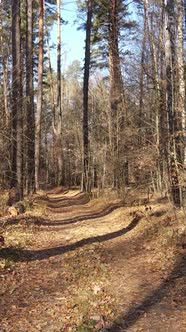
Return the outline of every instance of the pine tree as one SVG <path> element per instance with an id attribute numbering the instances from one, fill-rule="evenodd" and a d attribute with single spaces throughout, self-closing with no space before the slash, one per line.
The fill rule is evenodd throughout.
<path id="1" fill-rule="evenodd" d="M 19 194 L 20 200 L 23 195 L 22 170 L 22 100 L 21 67 L 21 41 L 20 18 L 20 1 L 18 0 L 12 1 L 12 69 L 13 67 L 12 74 L 12 85 L 13 83 L 12 90 L 12 140 L 13 140 L 12 144 L 13 148 L 12 157 L 12 180 L 11 187 L 17 187 Z"/>
<path id="2" fill-rule="evenodd" d="M 39 170 L 40 150 L 40 143 L 41 127 L 41 123 L 42 103 L 42 91 L 43 71 L 43 8 L 44 10 L 43 4 L 43 0 L 39 0 L 39 45 L 38 66 L 38 74 L 37 95 L 37 108 L 36 112 L 35 129 L 35 189 L 38 190 L 39 188 Z"/>
<path id="3" fill-rule="evenodd" d="M 35 125 L 34 127 L 35 122 L 34 111 L 34 102 L 33 79 L 33 0 L 27 0 L 26 5 L 26 117 L 27 121 L 26 140 L 26 167 L 27 171 L 26 175 L 27 191 L 28 193 L 33 191 L 34 187 L 34 167 L 33 169 L 34 161 L 34 133 Z"/>
<path id="4" fill-rule="evenodd" d="M 85 51 L 84 73 L 83 95 L 83 146 L 84 150 L 83 155 L 83 189 L 86 191 L 90 191 L 91 185 L 90 181 L 89 158 L 89 127 L 88 123 L 89 111 L 89 84 L 90 64 L 90 60 L 91 34 L 92 18 L 93 2 L 92 0 L 88 0 L 87 3 L 87 13 L 86 30 Z"/>

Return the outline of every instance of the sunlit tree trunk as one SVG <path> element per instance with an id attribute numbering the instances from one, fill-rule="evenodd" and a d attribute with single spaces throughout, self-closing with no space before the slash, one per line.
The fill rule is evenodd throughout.
<path id="1" fill-rule="evenodd" d="M 58 184 L 61 184 L 62 180 L 62 112 L 61 91 L 61 16 L 60 12 L 61 2 L 60 0 L 57 0 L 57 96 L 56 117 L 56 143 L 57 153 L 58 173 Z"/>
<path id="2" fill-rule="evenodd" d="M 47 49 L 48 63 L 49 76 L 50 94 L 50 106 L 52 110 L 52 127 L 54 135 L 55 135 L 55 113 L 56 115 L 55 106 L 55 93 L 54 80 L 52 68 L 51 61 L 51 56 L 49 40 L 49 36 L 48 23 L 46 19 L 46 14 L 45 17 L 45 22 L 46 40 Z M 45 13 L 46 11 L 46 6 L 44 9 Z"/>
<path id="3" fill-rule="evenodd" d="M 186 149 L 185 142 L 186 144 L 185 138 L 186 140 L 185 132 L 186 128 L 185 117 L 186 116 L 185 109 L 185 91 L 184 68 L 184 60 L 183 37 L 183 1 L 181 0 L 177 0 L 177 81 L 176 79 L 177 87 L 177 100 L 176 109 L 177 129 L 176 127 L 177 134 L 176 136 L 178 140 L 177 148 L 178 160 L 182 167 L 186 165 Z"/>
<path id="4" fill-rule="evenodd" d="M 3 54 L 2 67 L 3 65 L 3 92 L 4 102 L 5 118 L 5 124 L 7 129 L 9 128 L 10 120 L 10 116 L 8 104 L 8 63 L 7 65 L 8 59 L 5 58 Z"/>
<path id="5" fill-rule="evenodd" d="M 12 166 L 12 181 L 11 185 L 16 186 L 19 193 L 20 200 L 23 196 L 22 173 L 22 101 L 21 99 L 22 95 L 21 72 L 21 44 L 20 21 L 20 0 L 12 0 L 12 63 L 13 67 L 12 74 L 12 137 L 13 143 Z"/>
<path id="6" fill-rule="evenodd" d="M 177 154 L 176 139 L 175 135 L 176 131 L 175 124 L 175 117 L 176 113 L 175 104 L 176 93 L 175 92 L 176 70 L 176 57 L 175 50 L 176 52 L 175 29 L 175 7 L 174 0 L 164 0 L 165 8 L 165 24 L 164 28 L 165 38 L 165 54 L 166 76 L 166 83 L 167 81 L 166 89 L 167 111 L 168 115 L 169 137 L 168 144 L 169 170 L 169 174 L 171 186 L 172 196 L 174 203 L 179 206 L 181 204 L 181 200 L 179 180 L 179 170 Z"/>
<path id="7" fill-rule="evenodd" d="M 38 74 L 37 95 L 37 105 L 35 121 L 35 189 L 38 190 L 39 188 L 39 170 L 40 150 L 40 144 L 41 124 L 42 103 L 42 89 L 43 69 L 43 8 L 43 0 L 39 0 L 39 45 L 38 66 Z"/>
<path id="8" fill-rule="evenodd" d="M 26 168 L 27 172 L 26 177 L 26 183 L 27 193 L 32 192 L 34 188 L 34 166 L 33 168 L 34 162 L 34 136 L 35 124 L 34 111 L 33 88 L 33 0 L 27 0 L 26 3 L 26 117 L 27 121 L 26 140 L 26 152 L 27 150 L 26 159 Z"/>
<path id="9" fill-rule="evenodd" d="M 0 32 L 0 45 L 2 61 L 2 70 L 3 90 L 4 105 L 5 117 L 5 123 L 6 129 L 8 129 L 10 122 L 10 116 L 8 108 L 8 54 L 7 50 L 4 49 L 3 30 L 2 25 L 3 27 L 3 17 L 2 4 L 1 0 L 0 1 L 0 27 L 1 25 Z"/>
<path id="10" fill-rule="evenodd" d="M 124 119 L 121 112 L 124 112 L 125 104 L 123 85 L 119 52 L 119 41 L 118 6 L 118 0 L 111 0 L 109 6 L 109 28 L 108 32 L 109 34 L 108 39 L 109 64 L 110 84 L 110 104 L 112 124 L 111 133 L 112 139 L 111 148 L 111 152 L 113 167 L 113 183 L 114 187 L 119 186 L 119 176 L 120 178 L 119 170 L 120 166 L 118 162 L 119 152 L 119 145 L 118 143 L 119 139 L 120 127 L 119 118 L 123 118 L 122 121 L 122 127 L 123 125 Z M 127 168 L 124 167 L 124 172 L 127 176 Z M 125 165 L 128 165 L 127 161 L 125 161 Z M 125 181 L 128 182 L 128 179 Z"/>
<path id="11" fill-rule="evenodd" d="M 166 181 L 167 172 L 168 160 L 168 117 L 166 103 L 166 78 L 165 65 L 166 67 L 165 60 L 165 54 L 164 47 L 165 49 L 164 38 L 164 34 L 165 24 L 164 20 L 165 16 L 165 9 L 163 5 L 161 9 L 160 24 L 159 42 L 160 56 L 160 91 L 159 112 L 159 119 L 160 129 L 159 127 L 160 133 L 159 148 L 160 158 L 159 162 L 160 164 L 161 182 L 164 187 L 167 191 L 167 187 L 168 183 Z"/>
<path id="12" fill-rule="evenodd" d="M 160 83 L 158 65 L 158 59 L 160 52 L 160 45 L 157 46 L 156 41 L 155 43 L 156 37 L 156 31 L 154 27 L 155 25 L 154 17 L 155 17 L 154 13 L 147 10 L 148 20 L 148 30 L 150 46 L 151 53 L 152 69 L 152 74 L 154 90 L 153 97 L 154 95 L 154 102 L 152 102 L 156 105 L 155 107 L 153 116 L 153 120 L 155 124 L 155 131 L 154 142 L 158 156 L 157 161 L 157 166 L 155 180 L 155 186 L 158 191 L 162 191 L 162 170 L 161 166 L 160 141 L 160 112 L 163 110 L 160 110 Z M 159 35 L 161 34 L 161 30 L 158 26 L 159 31 Z"/>
<path id="13" fill-rule="evenodd" d="M 148 24 L 147 15 L 147 6 L 148 4 L 146 0 L 144 0 L 144 4 L 143 25 L 143 32 L 142 47 L 141 51 L 140 70 L 140 83 L 139 87 L 140 87 L 139 106 L 139 141 L 142 141 L 143 135 L 143 128 L 144 124 L 143 121 L 144 103 L 144 83 L 145 67 L 144 69 L 145 63 L 145 54 L 147 38 L 147 22 Z"/>
<path id="14" fill-rule="evenodd" d="M 183 15 L 184 9 L 182 0 L 177 0 L 176 5 L 177 3 L 177 9 L 176 13 L 177 15 L 176 19 L 177 25 L 177 53 L 176 51 L 177 59 L 177 64 L 176 69 L 177 73 L 176 84 L 176 93 L 177 91 L 176 98 L 176 123 L 175 127 L 176 133 L 176 150 L 178 163 L 179 173 L 179 177 L 180 195 L 181 205 L 186 205 L 186 190 L 184 181 L 185 181 L 186 157 L 186 116 L 185 101 L 186 103 L 185 96 L 185 89 L 184 66 L 184 58 L 183 35 Z"/>

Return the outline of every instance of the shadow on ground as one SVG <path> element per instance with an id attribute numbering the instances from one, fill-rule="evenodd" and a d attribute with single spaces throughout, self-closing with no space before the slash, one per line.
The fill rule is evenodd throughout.
<path id="1" fill-rule="evenodd" d="M 52 187 L 46 191 L 46 194 L 56 194 L 54 195 L 59 194 L 66 194 L 69 190 L 69 188 L 61 186 L 57 187 L 53 187 L 52 189 Z"/>
<path id="2" fill-rule="evenodd" d="M 88 213 L 84 215 L 74 217 L 60 221 L 52 221 L 36 220 L 35 223 L 36 225 L 49 226 L 57 226 L 76 223 L 80 221 L 84 221 L 90 219 L 94 219 L 98 218 L 103 217 L 111 213 L 115 210 L 122 207 L 122 205 L 121 203 L 117 203 L 115 204 L 111 204 L 107 206 L 103 209 Z M 56 212 L 55 210 L 54 212 Z"/>
<path id="3" fill-rule="evenodd" d="M 87 204 L 90 200 L 88 196 L 87 196 L 83 193 L 79 193 L 71 197 L 57 197 L 59 198 L 52 197 L 48 198 L 48 202 L 47 206 L 49 210 L 54 210 L 55 213 L 59 213 L 63 212 L 61 209 L 61 208 L 70 206 L 81 205 Z"/>
<path id="4" fill-rule="evenodd" d="M 75 250 L 75 249 L 83 247 L 83 246 L 95 243 L 99 243 L 107 241 L 116 238 L 125 234 L 129 232 L 134 228 L 135 228 L 142 217 L 143 216 L 136 216 L 127 227 L 123 228 L 120 230 L 110 233 L 98 236 L 83 239 L 74 243 L 68 245 L 51 248 L 38 250 L 12 249 L 14 248 L 2 248 L 0 251 L 0 257 L 3 258 L 11 257 L 13 261 L 25 261 L 42 260 L 51 257 L 63 254 L 67 252 Z"/>
<path id="5" fill-rule="evenodd" d="M 75 200 L 73 199 L 80 197 L 78 198 L 85 196 L 85 194 L 81 192 L 79 192 L 75 194 L 72 196 L 63 196 L 67 194 L 68 194 L 69 190 L 65 190 L 67 191 L 64 191 L 60 193 L 59 192 L 55 198 L 55 195 L 54 194 L 50 195 L 50 193 L 47 193 L 48 198 L 50 202 L 57 203 L 63 201 L 72 200 L 70 199 Z"/>
<path id="6" fill-rule="evenodd" d="M 77 223 L 77 222 L 84 221 L 91 219 L 95 219 L 103 217 L 111 213 L 115 210 L 124 206 L 120 203 L 114 203 L 116 204 L 112 204 L 108 205 L 101 210 L 87 212 L 86 214 L 62 220 L 52 221 L 39 217 L 34 217 L 34 216 L 25 218 L 24 215 L 21 215 L 16 218 L 9 218 L 4 222 L 0 223 L 0 225 L 4 226 L 5 227 L 9 225 L 16 225 L 20 224 L 20 226 L 22 221 L 24 218 L 24 221 L 25 225 L 30 226 L 28 225 L 44 226 L 48 227 L 49 226 L 60 226 Z"/>
<path id="7" fill-rule="evenodd" d="M 186 256 L 182 254 L 182 255 L 178 256 L 177 260 L 173 269 L 169 276 L 164 280 L 160 286 L 147 296 L 146 296 L 142 302 L 132 307 L 123 315 L 119 317 L 108 327 L 108 331 L 117 332 L 126 331 L 135 324 L 138 320 L 144 316 L 144 313 L 148 313 L 151 309 L 154 306 L 161 302 L 168 292 L 174 291 L 174 288 L 179 279 L 179 283 L 182 278 L 185 278 L 186 274 Z M 177 291 L 181 293 L 180 304 L 183 308 L 186 304 L 186 282 L 180 285 L 184 285 Z M 177 302 L 179 300 L 176 295 Z"/>

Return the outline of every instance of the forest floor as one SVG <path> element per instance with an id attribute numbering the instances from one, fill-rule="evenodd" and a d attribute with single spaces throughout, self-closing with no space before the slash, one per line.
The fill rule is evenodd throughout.
<path id="1" fill-rule="evenodd" d="M 156 198 L 152 199 L 148 206 L 141 205 L 135 206 L 125 206 L 112 197 L 93 199 L 89 201 L 88 197 L 76 190 L 63 191 L 59 187 L 35 201 L 35 206 L 33 210 L 18 217 L 0 221 L 1 232 L 5 239 L 5 245 L 0 248 L 0 332 L 73 332 L 106 331 L 157 332 L 186 332 L 186 285 L 185 274 L 186 270 L 184 228 L 185 213 L 172 207 L 171 203 Z"/>

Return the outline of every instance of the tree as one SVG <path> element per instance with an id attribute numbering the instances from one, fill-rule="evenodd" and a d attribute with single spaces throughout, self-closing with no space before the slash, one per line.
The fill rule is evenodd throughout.
<path id="1" fill-rule="evenodd" d="M 26 158 L 27 168 L 26 166 L 27 171 L 26 178 L 27 185 L 26 185 L 28 193 L 33 191 L 34 187 L 34 167 L 33 169 L 34 161 L 34 133 L 35 127 L 34 125 L 35 121 L 34 114 L 34 103 L 33 80 L 33 0 L 27 0 L 26 3 L 26 117 L 27 121 L 26 140 L 26 149 L 27 153 Z"/>
<path id="2" fill-rule="evenodd" d="M 20 1 L 18 0 L 12 1 L 12 68 L 13 66 L 12 75 L 12 140 L 13 140 L 12 144 L 13 148 L 12 155 L 12 179 L 11 186 L 16 187 L 19 193 L 19 197 L 22 198 L 23 194 L 22 171 L 22 100 L 21 67 L 21 43 L 20 20 Z"/>
<path id="3" fill-rule="evenodd" d="M 57 0 L 57 104 L 55 110 L 56 110 L 55 119 L 55 123 L 56 131 L 55 129 L 56 143 L 57 152 L 58 168 L 58 184 L 62 184 L 62 113 L 61 92 L 61 16 L 60 12 L 61 6 L 61 1 Z"/>
<path id="4" fill-rule="evenodd" d="M 85 50 L 84 74 L 83 93 L 83 149 L 84 147 L 83 154 L 83 182 L 82 186 L 85 191 L 90 191 L 91 185 L 90 181 L 89 166 L 89 130 L 88 117 L 89 109 L 88 105 L 89 97 L 89 85 L 90 63 L 90 58 L 91 36 L 92 14 L 93 6 L 93 2 L 92 0 L 88 0 L 87 3 L 87 14 L 86 29 Z"/>
<path id="5" fill-rule="evenodd" d="M 182 0 L 177 0 L 177 81 L 177 103 L 176 107 L 177 111 L 177 122 L 178 126 L 176 129 L 178 133 L 177 138 L 178 136 L 177 149 L 178 149 L 177 153 L 179 157 L 179 162 L 181 163 L 181 167 L 182 171 L 183 171 L 186 164 L 186 145 L 185 147 L 186 140 L 185 142 L 186 137 L 185 135 L 186 125 L 185 120 L 186 122 L 185 115 L 185 90 L 184 67 L 184 59 L 183 36 L 183 13 L 184 9 Z"/>
<path id="6" fill-rule="evenodd" d="M 184 74 L 183 51 L 183 29 L 182 31 L 183 7 L 181 1 L 178 1 L 176 7 L 173 0 L 164 0 L 165 10 L 165 48 L 166 70 L 166 76 L 167 84 L 166 88 L 167 100 L 167 107 L 169 130 L 169 173 L 171 186 L 172 196 L 174 203 L 179 206 L 183 204 L 183 186 L 181 177 L 181 173 L 184 169 L 185 151 L 184 133 L 185 129 L 185 91 Z M 178 33 L 176 36 L 176 29 Z"/>
<path id="7" fill-rule="evenodd" d="M 111 127 L 112 125 L 111 134 L 111 145 L 113 164 L 114 164 L 113 171 L 113 183 L 114 187 L 119 187 L 120 177 L 119 154 L 120 150 L 119 141 L 119 133 L 125 121 L 123 113 L 125 112 L 125 102 L 123 82 L 121 71 L 120 57 L 119 52 L 119 6 L 121 5 L 121 1 L 116 0 L 112 0 L 110 3 L 108 13 L 108 56 L 110 80 L 110 97 L 111 119 Z M 125 167 L 125 175 L 126 183 L 128 183 L 127 168 L 126 170 L 127 163 L 127 159 L 124 165 L 121 166 Z"/>
<path id="8" fill-rule="evenodd" d="M 43 71 L 43 8 L 44 10 L 43 4 L 43 0 L 39 0 L 39 45 L 38 66 L 38 74 L 37 95 L 37 105 L 35 121 L 35 189 L 38 190 L 39 188 L 39 169 L 40 149 L 40 143 L 41 127 L 41 123 L 42 103 L 42 91 Z"/>

